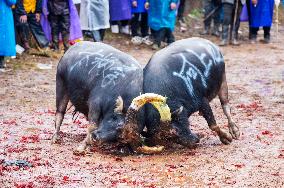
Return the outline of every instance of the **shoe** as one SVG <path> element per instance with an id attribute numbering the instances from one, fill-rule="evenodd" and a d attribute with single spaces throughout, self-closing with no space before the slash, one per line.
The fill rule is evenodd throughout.
<path id="1" fill-rule="evenodd" d="M 153 50 L 159 50 L 159 48 L 158 44 L 153 44 L 152 47 Z"/>
<path id="2" fill-rule="evenodd" d="M 214 29 L 212 33 L 211 33 L 213 36 L 220 37 L 219 27 L 218 23 L 217 25 L 214 25 Z"/>
<path id="3" fill-rule="evenodd" d="M 149 36 L 145 36 L 147 37 L 142 38 L 142 43 L 143 43 L 149 46 L 153 44 L 153 41 L 151 41 Z"/>
<path id="4" fill-rule="evenodd" d="M 203 30 L 200 34 L 201 35 L 209 35 L 209 30 L 205 30 L 207 29 Z"/>
<path id="5" fill-rule="evenodd" d="M 209 33 L 210 27 L 206 26 L 205 25 L 204 30 L 199 34 L 204 35 L 209 35 Z"/>
<path id="6" fill-rule="evenodd" d="M 238 40 L 237 39 L 233 39 L 232 41 L 232 45 L 237 46 L 241 45 L 240 44 Z"/>
<path id="7" fill-rule="evenodd" d="M 251 38 L 250 40 L 250 44 L 256 44 L 257 43 L 257 39 L 255 38 Z"/>
<path id="8" fill-rule="evenodd" d="M 228 40 L 226 39 L 222 39 L 221 44 L 220 42 L 219 46 L 227 46 L 228 44 Z"/>
<path id="9" fill-rule="evenodd" d="M 266 37 L 264 37 L 264 42 L 265 44 L 269 44 L 270 42 L 270 37 L 268 36 Z"/>
<path id="10" fill-rule="evenodd" d="M 117 33 L 115 34 L 119 33 L 119 26 L 117 25 L 111 25 L 111 32 L 113 33 Z"/>
<path id="11" fill-rule="evenodd" d="M 137 36 L 136 36 L 132 38 L 131 41 L 134 45 L 138 45 L 142 44 L 143 40 L 141 37 Z"/>
<path id="12" fill-rule="evenodd" d="M 121 31 L 119 31 L 123 34 L 129 35 L 130 34 L 130 30 L 128 25 L 121 27 Z"/>
<path id="13" fill-rule="evenodd" d="M 187 31 L 187 26 L 184 19 L 183 18 L 178 20 L 180 27 L 180 31 L 183 32 Z"/>

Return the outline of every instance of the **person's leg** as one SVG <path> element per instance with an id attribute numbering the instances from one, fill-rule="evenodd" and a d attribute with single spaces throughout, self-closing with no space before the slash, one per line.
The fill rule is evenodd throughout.
<path id="1" fill-rule="evenodd" d="M 29 30 L 30 32 L 29 26 L 27 22 L 26 23 L 22 23 L 20 20 L 20 15 L 16 14 L 15 15 L 15 21 L 16 27 L 18 31 L 19 37 L 23 46 L 26 49 L 24 50 L 28 50 L 30 49 L 29 42 Z"/>
<path id="2" fill-rule="evenodd" d="M 214 22 L 214 26 L 213 30 L 212 35 L 219 37 L 220 35 L 219 31 L 221 16 L 221 4 L 216 2 L 214 2 L 214 9 L 217 9 L 213 15 L 212 15 Z"/>
<path id="3" fill-rule="evenodd" d="M 4 56 L 0 56 L 0 69 L 6 68 L 4 66 Z"/>
<path id="4" fill-rule="evenodd" d="M 59 21 L 58 16 L 50 14 L 49 14 L 48 18 L 50 23 L 51 29 L 52 42 L 52 46 L 55 51 L 58 51 L 59 49 Z"/>
<path id="5" fill-rule="evenodd" d="M 139 23 L 139 18 L 140 14 L 138 13 L 134 13 L 131 20 L 131 25 L 132 37 L 135 37 L 139 35 L 138 33 Z"/>
<path id="6" fill-rule="evenodd" d="M 266 43 L 270 43 L 270 31 L 271 27 L 263 27 L 264 33 L 264 42 Z"/>
<path id="7" fill-rule="evenodd" d="M 251 34 L 251 38 L 250 41 L 252 44 L 256 43 L 257 38 L 257 34 L 259 29 L 258 27 L 250 27 Z"/>
<path id="8" fill-rule="evenodd" d="M 174 42 L 175 42 L 175 38 L 172 31 L 170 30 L 172 29 L 166 28 L 166 33 L 167 43 L 168 45 Z"/>
<path id="9" fill-rule="evenodd" d="M 129 20 L 122 20 L 120 21 L 121 25 L 121 33 L 126 34 L 130 34 L 129 26 L 128 23 L 129 25 Z"/>
<path id="10" fill-rule="evenodd" d="M 100 32 L 99 30 L 92 30 L 92 33 L 94 42 L 101 42 L 102 41 L 101 37 Z"/>
<path id="11" fill-rule="evenodd" d="M 155 36 L 154 43 L 152 48 L 155 50 L 157 50 L 159 47 L 160 49 L 161 43 L 163 40 L 165 36 L 165 32 L 166 32 L 165 28 L 161 28 L 160 30 L 155 31 Z"/>
<path id="12" fill-rule="evenodd" d="M 142 37 L 145 37 L 149 35 L 148 19 L 148 13 L 146 12 L 142 13 L 141 14 L 141 20 L 140 24 L 141 32 Z"/>
<path id="13" fill-rule="evenodd" d="M 119 33 L 119 30 L 118 21 L 111 21 L 111 29 L 112 33 Z"/>
<path id="14" fill-rule="evenodd" d="M 222 29 L 222 40 L 220 44 L 220 46 L 226 46 L 228 44 L 229 34 L 229 26 L 231 22 L 232 18 L 233 9 L 233 5 L 232 4 L 224 3 L 223 5 L 224 15 L 224 19 Z"/>
<path id="15" fill-rule="evenodd" d="M 63 41 L 64 49 L 65 53 L 67 51 L 70 45 L 69 44 L 70 28 L 70 15 L 68 14 L 66 15 L 61 15 L 60 18 L 61 18 L 60 21 L 60 25 L 61 33 Z"/>
<path id="16" fill-rule="evenodd" d="M 243 6 L 240 0 L 237 1 L 239 1 L 238 6 L 238 7 L 235 7 L 235 8 L 233 12 L 234 16 L 233 14 L 232 25 L 231 23 L 232 27 L 233 25 L 234 24 L 236 25 L 231 29 L 233 29 L 232 32 L 232 44 L 235 45 L 239 45 L 238 38 L 238 32 L 240 25 L 240 18 L 243 7 Z M 236 20 L 234 17 L 235 17 L 235 12 L 236 8 L 237 8 Z M 234 23 L 233 23 L 234 21 L 235 19 L 235 23 Z"/>
<path id="17" fill-rule="evenodd" d="M 204 28 L 203 32 L 199 33 L 202 35 L 208 35 L 210 31 L 210 27 L 212 18 L 212 16 L 209 16 L 207 19 L 207 17 L 213 9 L 212 3 L 211 0 L 203 0 L 203 7 L 205 12 L 204 13 L 204 19 L 205 17 L 204 24 Z"/>
<path id="18" fill-rule="evenodd" d="M 101 41 L 105 40 L 104 39 L 105 33 L 105 29 L 101 29 L 99 30 L 100 32 Z"/>
<path id="19" fill-rule="evenodd" d="M 177 16 L 178 20 L 180 20 L 184 22 L 184 18 L 183 14 L 184 16 L 185 4 L 185 0 L 180 0 L 179 9 L 178 7 L 178 12 Z"/>
<path id="20" fill-rule="evenodd" d="M 48 47 L 49 43 L 49 42 L 45 36 L 45 35 L 42 29 L 40 22 L 37 22 L 36 19 L 35 14 L 28 14 L 28 23 L 30 27 L 32 33 L 37 42 L 40 47 L 40 48 L 44 48 Z"/>

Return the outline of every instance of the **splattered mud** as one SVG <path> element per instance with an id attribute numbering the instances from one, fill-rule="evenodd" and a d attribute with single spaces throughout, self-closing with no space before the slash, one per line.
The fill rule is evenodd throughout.
<path id="1" fill-rule="evenodd" d="M 68 112 L 61 128 L 62 143 L 55 145 L 50 145 L 50 139 L 54 130 L 55 94 L 55 75 L 57 59 L 44 57 L 24 56 L 8 65 L 13 71 L 0 74 L 0 187 L 111 187 L 115 186 L 120 187 L 284 187 L 284 44 L 283 29 L 279 39 L 282 43 L 263 44 L 249 45 L 246 40 L 241 47 L 230 47 L 222 48 L 226 62 L 226 69 L 233 115 L 242 132 L 241 138 L 229 145 L 223 145 L 213 133 L 208 128 L 204 119 L 196 114 L 190 118 L 193 131 L 203 136 L 197 149 L 176 148 L 158 155 L 137 155 L 125 156 L 110 154 L 97 148 L 93 148 L 92 153 L 85 156 L 79 156 L 73 155 L 73 151 L 83 139 L 88 122 L 81 116 L 73 123 L 72 114 Z M 108 43 L 132 55 L 145 65 L 153 53 L 150 49 L 143 47 L 134 47 L 125 42 L 121 43 L 121 39 L 113 40 L 108 39 Z M 226 119 L 223 114 L 218 100 L 214 99 L 211 104 L 219 125 L 226 127 Z M 36 63 L 52 64 L 52 70 L 40 70 L 35 67 Z M 20 166 L 16 160 L 23 160 Z"/>

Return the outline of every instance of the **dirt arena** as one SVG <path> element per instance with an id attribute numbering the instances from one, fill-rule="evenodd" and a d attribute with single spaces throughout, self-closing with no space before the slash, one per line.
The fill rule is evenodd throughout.
<path id="1" fill-rule="evenodd" d="M 55 76 L 58 59 L 28 55 L 23 56 L 7 64 L 12 71 L 0 74 L 0 187 L 19 187 L 23 188 L 32 187 L 190 187 L 273 187 L 277 188 L 284 187 L 284 42 L 284 31 L 281 27 L 279 38 L 273 38 L 272 43 L 267 45 L 260 42 L 254 45 L 249 44 L 247 40 L 243 40 L 240 47 L 229 46 L 221 49 L 225 58 L 230 100 L 234 119 L 241 131 L 241 138 L 228 145 L 223 145 L 207 126 L 205 120 L 196 113 L 190 119 L 193 131 L 203 136 L 200 143 L 196 149 L 174 148 L 157 155 L 117 155 L 95 148 L 87 156 L 79 156 L 73 155 L 73 151 L 83 139 L 88 122 L 81 116 L 73 123 L 71 110 L 65 117 L 61 130 L 62 142 L 58 145 L 50 145 L 50 139 L 54 130 L 55 96 Z M 134 46 L 123 36 L 113 38 L 109 37 L 105 42 L 133 56 L 144 66 L 154 52 L 150 48 Z M 218 100 L 214 99 L 211 104 L 218 124 L 225 127 L 227 122 Z M 27 162 L 23 167 L 7 164 L 17 160 L 23 160 Z M 38 69 L 38 63 L 47 64 L 52 69 L 46 70 Z M 218 41 L 214 38 L 210 38 L 214 43 Z M 176 38 L 190 36 L 185 34 Z"/>

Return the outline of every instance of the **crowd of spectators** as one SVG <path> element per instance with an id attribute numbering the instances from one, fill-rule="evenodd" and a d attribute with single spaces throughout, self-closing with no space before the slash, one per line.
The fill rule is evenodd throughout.
<path id="1" fill-rule="evenodd" d="M 4 67 L 4 56 L 16 56 L 16 43 L 21 45 L 27 52 L 30 48 L 30 36 L 33 36 L 39 48 L 46 50 L 50 50 L 59 51 L 59 41 L 63 41 L 64 51 L 68 50 L 69 45 L 79 40 L 83 40 L 84 36 L 89 36 L 96 42 L 103 42 L 106 29 L 110 28 L 112 33 L 120 33 L 131 35 L 131 42 L 136 45 L 144 44 L 151 45 L 154 50 L 176 41 L 173 33 L 177 20 L 181 31 L 186 32 L 187 26 L 184 17 L 185 4 L 187 4 L 186 0 L 0 0 L 0 69 Z M 199 34 L 204 35 L 211 34 L 221 38 L 220 46 L 224 46 L 230 44 L 235 45 L 239 45 L 238 36 L 238 31 L 242 14 L 246 13 L 249 24 L 249 38 L 252 44 L 256 42 L 259 27 L 263 27 L 264 31 L 264 43 L 270 43 L 270 30 L 272 22 L 274 4 L 279 3 L 279 0 L 203 0 L 204 20 L 204 30 Z"/>

